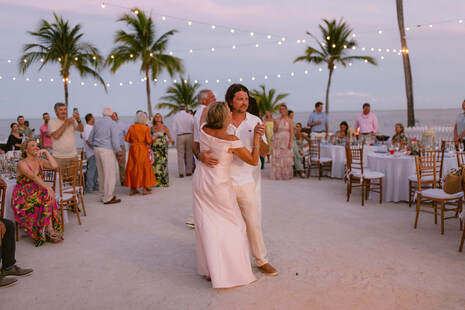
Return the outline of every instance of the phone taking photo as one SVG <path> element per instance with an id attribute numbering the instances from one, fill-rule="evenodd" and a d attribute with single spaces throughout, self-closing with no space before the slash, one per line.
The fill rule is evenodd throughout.
<path id="1" fill-rule="evenodd" d="M 74 107 L 76 108 L 73 108 L 73 114 L 76 113 L 78 113 L 78 108 Z"/>

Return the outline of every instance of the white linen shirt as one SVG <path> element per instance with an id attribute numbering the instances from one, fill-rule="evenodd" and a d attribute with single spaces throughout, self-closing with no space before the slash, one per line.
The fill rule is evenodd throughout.
<path id="1" fill-rule="evenodd" d="M 196 112 L 194 116 L 194 142 L 199 142 L 199 138 L 200 122 L 203 111 L 206 107 L 206 106 L 202 104 L 200 105 L 199 105 Z"/>
<path id="2" fill-rule="evenodd" d="M 173 131 L 175 135 L 185 134 L 188 133 L 192 133 L 194 124 L 194 119 L 192 115 L 183 110 L 183 111 L 178 112 L 174 117 L 173 124 Z"/>
<path id="3" fill-rule="evenodd" d="M 237 136 L 241 141 L 244 147 L 246 147 L 252 153 L 253 143 L 254 129 L 257 123 L 263 123 L 259 118 L 247 112 L 246 113 L 246 117 L 237 128 L 232 124 L 230 124 L 227 131 L 229 134 Z M 234 156 L 231 166 L 231 177 L 233 182 L 233 186 L 237 186 L 250 183 L 255 182 L 254 173 L 255 175 L 255 170 L 260 169 L 258 165 L 254 166 L 248 164 L 243 161 L 236 156 Z M 263 135 L 263 139 L 265 143 L 267 143 Z"/>
<path id="4" fill-rule="evenodd" d="M 89 158 L 94 155 L 93 149 L 86 143 L 93 128 L 93 126 L 92 125 L 86 124 L 84 128 L 83 136 L 84 146 L 84 150 L 86 154 L 86 157 Z"/>

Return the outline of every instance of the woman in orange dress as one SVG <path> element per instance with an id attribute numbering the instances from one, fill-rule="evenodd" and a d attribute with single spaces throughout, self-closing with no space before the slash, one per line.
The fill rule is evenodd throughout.
<path id="1" fill-rule="evenodd" d="M 136 115 L 136 119 L 135 124 L 131 125 L 124 140 L 130 144 L 129 153 L 126 170 L 124 186 L 131 188 L 130 195 L 134 195 L 140 193 L 138 189 L 143 187 L 143 195 L 151 194 L 151 187 L 156 186 L 156 181 L 149 154 L 149 146 L 153 141 L 150 134 L 150 128 L 146 125 L 147 121 L 147 115 L 143 112 L 138 112 Z"/>

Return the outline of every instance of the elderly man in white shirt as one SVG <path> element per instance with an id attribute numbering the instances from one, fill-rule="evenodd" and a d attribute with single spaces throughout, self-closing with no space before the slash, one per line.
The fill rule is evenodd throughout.
<path id="1" fill-rule="evenodd" d="M 260 198 L 257 193 L 261 192 L 257 186 L 257 176 L 259 173 L 259 166 L 252 166 L 234 157 L 231 168 L 231 176 L 236 197 L 239 206 L 247 228 L 247 234 L 254 261 L 259 270 L 265 274 L 274 276 L 279 273 L 269 262 L 267 255 L 267 251 L 264 243 L 260 218 L 259 204 Z M 241 141 L 243 145 L 251 151 L 253 146 L 253 139 L 254 131 L 259 132 L 263 137 L 265 130 L 264 126 L 259 118 L 247 112 L 249 92 L 247 88 L 240 84 L 233 84 L 228 89 L 225 97 L 232 113 L 232 121 L 227 133 L 237 136 Z M 217 159 L 212 157 L 210 151 L 206 151 L 199 154 L 199 160 L 208 166 L 213 167 L 218 163 Z M 260 148 L 267 148 L 266 142 L 264 138 Z"/>
<path id="2" fill-rule="evenodd" d="M 199 91 L 198 97 L 198 101 L 200 104 L 197 109 L 196 113 L 194 117 L 194 124 L 193 147 L 193 151 L 196 155 L 197 157 L 200 150 L 199 138 L 199 134 L 200 122 L 203 110 L 207 107 L 212 103 L 216 102 L 216 98 L 214 94 L 211 90 L 207 89 L 206 89 Z"/>
<path id="3" fill-rule="evenodd" d="M 86 156 L 87 169 L 86 172 L 86 188 L 87 194 L 98 190 L 98 176 L 95 155 L 93 149 L 88 140 L 95 123 L 95 117 L 90 113 L 85 116 L 86 124 L 84 128 L 83 137 L 84 145 L 84 149 Z"/>
<path id="4" fill-rule="evenodd" d="M 186 176 L 191 176 L 193 169 L 192 136 L 194 124 L 194 120 L 193 116 L 186 111 L 186 106 L 182 104 L 179 112 L 175 114 L 173 122 L 173 131 L 176 138 L 177 159 L 178 163 L 178 169 L 179 177 L 183 178 L 185 174 Z"/>

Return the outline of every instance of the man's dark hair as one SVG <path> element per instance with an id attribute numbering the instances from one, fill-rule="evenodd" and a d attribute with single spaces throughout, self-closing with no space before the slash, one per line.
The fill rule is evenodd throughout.
<path id="1" fill-rule="evenodd" d="M 316 102 L 315 104 L 315 108 L 319 108 L 318 107 L 323 105 L 323 103 L 321 102 Z"/>
<path id="2" fill-rule="evenodd" d="M 93 117 L 94 116 L 90 113 L 89 113 L 85 115 L 85 119 L 86 123 L 90 123 L 89 122 Z"/>
<path id="3" fill-rule="evenodd" d="M 61 102 L 57 102 L 54 106 L 54 110 L 57 111 L 58 109 L 59 108 L 65 106 L 66 106 L 66 104 Z"/>
<path id="4" fill-rule="evenodd" d="M 250 100 L 249 90 L 243 85 L 241 84 L 232 84 L 228 89 L 225 95 L 225 100 L 228 105 L 232 111 L 232 105 L 233 99 L 236 93 L 240 91 L 242 91 L 246 92 Z"/>
<path id="5" fill-rule="evenodd" d="M 295 113 L 294 112 L 293 110 L 288 110 L 288 117 L 291 113 Z"/>
<path id="6" fill-rule="evenodd" d="M 49 115 L 49 113 L 48 112 L 44 112 L 42 116 L 44 117 L 45 115 Z"/>
<path id="7" fill-rule="evenodd" d="M 247 112 L 258 117 L 260 117 L 260 113 L 256 99 L 253 97 L 249 97 L 249 103 L 248 107 Z"/>
<path id="8" fill-rule="evenodd" d="M 370 107 L 370 104 L 368 103 L 364 103 L 363 106 L 363 108 L 368 107 Z"/>
<path id="9" fill-rule="evenodd" d="M 17 123 L 11 123 L 10 126 L 11 130 L 15 124 L 16 126 L 17 124 Z"/>
<path id="10" fill-rule="evenodd" d="M 23 118 L 24 120 L 24 116 L 23 115 L 19 115 L 17 118 L 17 122 L 20 118 Z"/>

